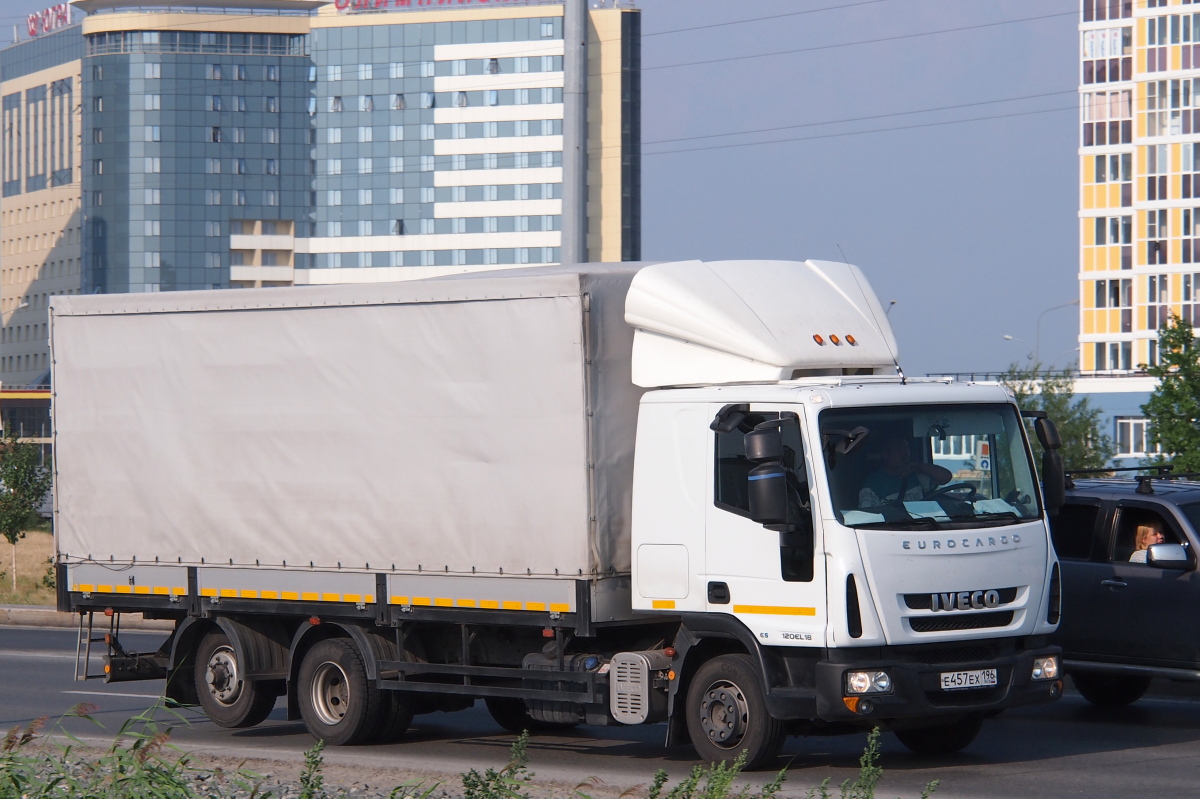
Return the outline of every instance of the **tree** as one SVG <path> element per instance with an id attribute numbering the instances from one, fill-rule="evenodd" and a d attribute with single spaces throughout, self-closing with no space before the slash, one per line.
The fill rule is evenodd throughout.
<path id="1" fill-rule="evenodd" d="M 1172 316 L 1167 325 L 1159 330 L 1158 364 L 1146 367 L 1147 372 L 1158 379 L 1158 384 L 1141 410 L 1148 421 L 1148 444 L 1161 452 L 1151 459 L 1151 463 L 1173 462 L 1176 472 L 1200 472 L 1200 348 L 1194 340 L 1193 325 L 1177 316 Z"/>
<path id="2" fill-rule="evenodd" d="M 1101 430 L 1101 409 L 1092 407 L 1088 398 L 1074 399 L 1074 378 L 1070 368 L 1058 372 L 1042 372 L 1041 363 L 1033 363 L 1024 368 L 1014 362 L 999 381 L 1013 392 L 1021 410 L 1044 410 L 1058 428 L 1062 442 L 1060 452 L 1066 470 L 1105 468 L 1114 452 L 1112 439 Z M 1027 421 L 1027 431 L 1036 453 L 1040 458 L 1041 446 L 1033 432 L 1032 424 Z"/>
<path id="3" fill-rule="evenodd" d="M 12 546 L 12 584 L 15 593 L 17 580 L 16 543 L 26 535 L 25 530 L 38 522 L 38 510 L 51 486 L 51 471 L 41 464 L 41 454 L 38 445 L 20 441 L 14 433 L 10 434 L 0 442 L 0 533 Z"/>

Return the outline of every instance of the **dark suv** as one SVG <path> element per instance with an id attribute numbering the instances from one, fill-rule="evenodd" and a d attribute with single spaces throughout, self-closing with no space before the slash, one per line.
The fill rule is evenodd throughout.
<path id="1" fill-rule="evenodd" d="M 1061 625 L 1053 641 L 1063 648 L 1064 666 L 1082 695 L 1094 704 L 1108 706 L 1131 704 L 1144 694 L 1152 677 L 1200 682 L 1200 574 L 1197 570 L 1197 553 L 1200 549 L 1200 483 L 1193 474 L 1188 481 L 1165 476 L 1068 480 L 1066 503 L 1051 521 L 1051 532 L 1061 564 L 1063 608 Z M 1153 534 L 1145 528 L 1161 533 L 1162 542 Z"/>

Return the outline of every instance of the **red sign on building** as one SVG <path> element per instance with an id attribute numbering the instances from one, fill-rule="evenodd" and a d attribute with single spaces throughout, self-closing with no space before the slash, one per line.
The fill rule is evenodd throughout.
<path id="1" fill-rule="evenodd" d="M 68 26 L 70 22 L 71 13 L 68 3 L 62 3 L 27 16 L 28 33 L 31 38 Z"/>

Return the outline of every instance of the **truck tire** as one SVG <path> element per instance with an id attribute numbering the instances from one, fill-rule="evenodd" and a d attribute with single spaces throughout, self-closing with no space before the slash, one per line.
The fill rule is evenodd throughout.
<path id="1" fill-rule="evenodd" d="M 366 742 L 381 732 L 385 714 L 392 708 L 391 700 L 368 679 L 362 656 L 351 641 L 340 637 L 317 642 L 305 655 L 298 674 L 298 696 L 301 715 L 307 729 L 315 737 L 331 745 L 349 745 Z"/>
<path id="2" fill-rule="evenodd" d="M 381 691 L 387 704 L 378 732 L 373 739 L 383 744 L 401 740 L 407 732 L 411 724 L 414 714 L 414 707 L 411 695 L 400 691 Z"/>
<path id="3" fill-rule="evenodd" d="M 1148 690 L 1150 683 L 1150 677 L 1113 675 L 1094 673 L 1072 673 L 1071 678 L 1080 694 L 1089 702 L 1100 707 L 1117 707 L 1129 705 L 1140 699 Z"/>
<path id="4" fill-rule="evenodd" d="M 976 713 L 950 723 L 932 727 L 908 730 L 897 730 L 896 736 L 904 746 L 914 753 L 921 755 L 943 755 L 958 752 L 972 743 L 980 731 L 983 723 L 983 715 Z"/>
<path id="5" fill-rule="evenodd" d="M 277 697 L 269 683 L 243 680 L 236 652 L 224 632 L 214 631 L 204 636 L 196 652 L 194 679 L 199 703 L 205 714 L 217 725 L 227 728 L 244 728 L 256 725 L 265 720 L 274 707 Z"/>
<path id="6" fill-rule="evenodd" d="M 750 770 L 763 766 L 776 757 L 784 739 L 784 724 L 768 714 L 762 683 L 750 657 L 744 654 L 726 654 L 702 664 L 692 679 L 686 698 L 686 715 L 687 727 L 695 750 L 704 762 L 733 762 L 742 752 L 746 752 L 745 769 Z"/>
<path id="7" fill-rule="evenodd" d="M 530 714 L 524 700 L 507 697 L 487 697 L 485 703 L 487 708 L 494 721 L 507 731 L 517 734 L 527 731 L 532 733 L 571 729 L 578 725 L 571 723 L 561 723 L 542 721 L 533 718 Z"/>

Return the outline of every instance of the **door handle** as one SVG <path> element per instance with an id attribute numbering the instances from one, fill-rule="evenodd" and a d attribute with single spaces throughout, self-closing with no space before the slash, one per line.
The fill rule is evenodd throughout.
<path id="1" fill-rule="evenodd" d="M 1113 588 L 1122 588 L 1127 587 L 1128 584 L 1124 581 L 1112 579 L 1106 579 L 1101 581 L 1101 585 Z"/>

